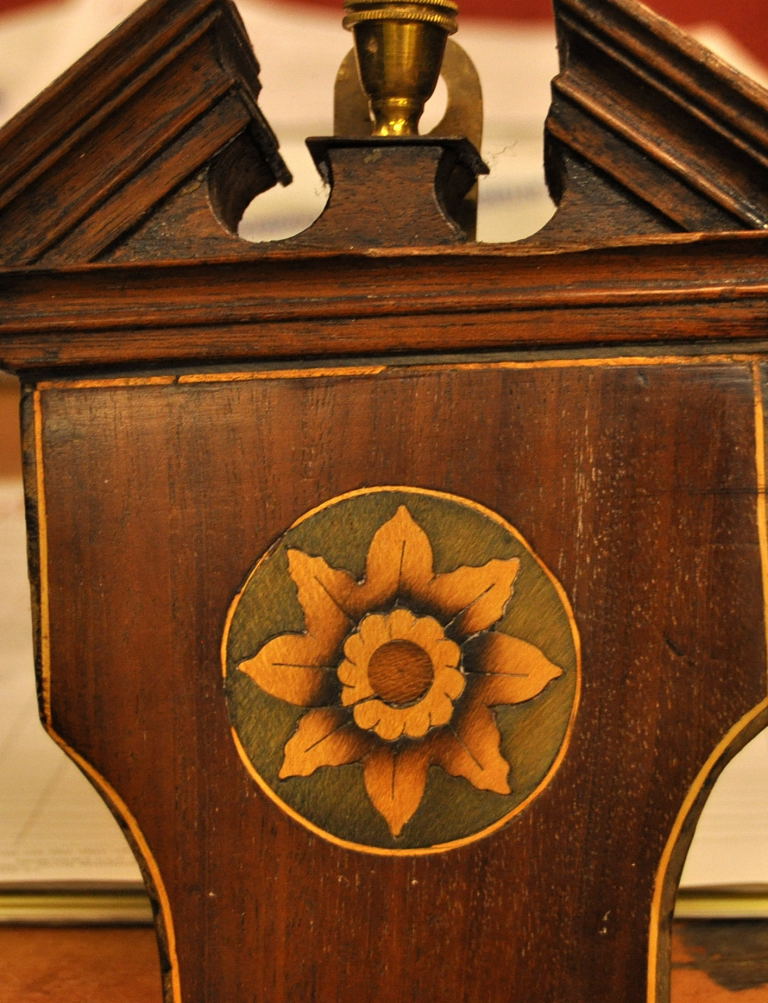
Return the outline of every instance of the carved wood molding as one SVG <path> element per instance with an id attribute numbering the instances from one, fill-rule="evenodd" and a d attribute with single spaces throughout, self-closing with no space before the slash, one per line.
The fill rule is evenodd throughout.
<path id="1" fill-rule="evenodd" d="M 386 354 L 489 349 L 518 350 L 534 344 L 567 347 L 634 344 L 639 347 L 692 343 L 711 348 L 727 340 L 732 353 L 741 342 L 750 350 L 765 342 L 768 293 L 764 264 L 768 236 L 759 232 L 703 236 L 680 235 L 623 241 L 613 246 L 537 251 L 528 245 L 473 246 L 435 251 L 391 249 L 361 255 L 303 250 L 300 260 L 292 260 L 285 250 L 235 261 L 141 263 L 65 269 L 0 270 L 0 364 L 18 370 L 145 362 L 170 363 L 198 360 L 234 361 L 251 358 L 330 358 L 363 352 Z"/>
<path id="2" fill-rule="evenodd" d="M 18 265 L 95 261 L 104 256 L 184 182 L 209 165 L 239 136 L 244 146 L 237 160 L 252 158 L 257 166 L 248 171 L 249 191 L 237 193 L 240 203 L 289 176 L 277 152 L 277 142 L 258 108 L 259 68 L 234 5 L 228 0 L 155 0 L 146 4 L 15 117 L 0 134 L 0 223 L 4 236 L 3 260 Z M 201 230 L 200 215 L 174 221 L 174 228 Z M 167 256 L 172 240 L 159 251 L 145 246 L 143 257 Z M 232 236 L 218 220 L 211 219 L 231 243 Z M 237 164 L 230 166 L 229 174 L 235 177 Z"/>
<path id="3" fill-rule="evenodd" d="M 646 219 L 640 224 L 632 211 L 618 212 L 613 204 L 600 214 L 595 190 L 584 201 L 592 202 L 604 227 L 613 233 L 664 230 L 706 231 L 765 228 L 768 224 L 768 193 L 765 182 L 768 159 L 768 95 L 762 88 L 726 65 L 703 46 L 635 0 L 607 0 L 598 4 L 583 0 L 555 0 L 561 69 L 553 84 L 553 101 L 547 124 L 549 186 L 556 200 L 563 203 L 563 213 L 553 229 L 560 231 L 574 220 L 567 204 L 574 187 L 588 183 L 578 175 L 580 164 L 609 188 L 618 184 L 628 210 L 641 210 Z"/>
<path id="4" fill-rule="evenodd" d="M 278 247 L 243 243 L 235 234 L 239 214 L 254 195 L 289 177 L 277 151 L 277 141 L 258 109 L 258 66 L 232 0 L 150 0 L 0 132 L 0 224 L 4 233 L 3 262 L 28 266 L 222 257 L 249 259 L 319 242 L 319 231 Z M 761 229 L 768 225 L 766 93 L 636 0 L 608 0 L 598 5 L 582 0 L 556 0 L 562 70 L 553 84 L 553 101 L 547 125 L 547 175 L 559 209 L 551 223 L 525 244 L 556 247 L 636 235 Z M 347 226 L 328 219 L 322 233 L 322 246 L 356 246 Z M 429 234 L 413 241 L 434 242 Z"/>

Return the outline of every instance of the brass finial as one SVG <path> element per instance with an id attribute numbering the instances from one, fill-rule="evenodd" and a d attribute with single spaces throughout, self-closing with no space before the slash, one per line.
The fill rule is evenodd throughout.
<path id="1" fill-rule="evenodd" d="M 378 136 L 418 136 L 418 123 L 426 102 L 432 94 L 439 78 L 447 36 L 455 32 L 458 7 L 453 1 L 401 0 L 390 2 L 383 0 L 345 0 L 344 27 L 354 32 L 357 62 L 361 83 L 368 97 L 373 126 L 372 134 Z"/>

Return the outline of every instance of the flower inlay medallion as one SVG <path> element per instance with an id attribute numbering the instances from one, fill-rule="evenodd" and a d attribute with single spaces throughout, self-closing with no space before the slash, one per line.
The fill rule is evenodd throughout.
<path id="1" fill-rule="evenodd" d="M 326 837 L 352 847 L 380 852 L 429 852 L 481 837 L 505 822 L 543 789 L 563 756 L 579 693 L 578 638 L 564 592 L 515 530 L 494 513 L 462 498 L 406 488 L 381 488 L 336 498 L 298 521 L 259 562 L 231 607 L 224 646 L 228 703 L 239 750 L 259 785 L 292 816 Z"/>

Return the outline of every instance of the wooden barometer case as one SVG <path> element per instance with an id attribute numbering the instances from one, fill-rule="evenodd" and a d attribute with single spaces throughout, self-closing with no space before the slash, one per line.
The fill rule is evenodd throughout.
<path id="1" fill-rule="evenodd" d="M 292 239 L 253 245 L 236 236 L 238 217 L 256 194 L 289 177 L 258 103 L 258 66 L 230 0 L 150 0 L 0 133 L 0 362 L 22 378 L 26 487 L 41 717 L 48 732 L 84 770 L 113 809 L 140 861 L 153 903 L 167 1003 L 400 1003 L 427 999 L 447 1003 L 664 1003 L 668 998 L 669 919 L 682 862 L 706 793 L 725 762 L 767 722 L 765 400 L 768 369 L 768 96 L 634 0 L 554 0 L 561 64 L 546 125 L 546 171 L 558 212 L 541 232 L 510 246 L 473 243 L 474 187 L 480 173 L 473 69 L 451 39 L 456 13 L 452 2 L 349 3 L 345 16 L 358 52 L 341 66 L 336 136 L 310 143 L 331 197 L 317 223 Z M 444 49 L 450 107 L 435 134 L 417 135 L 418 112 L 439 74 Z"/>

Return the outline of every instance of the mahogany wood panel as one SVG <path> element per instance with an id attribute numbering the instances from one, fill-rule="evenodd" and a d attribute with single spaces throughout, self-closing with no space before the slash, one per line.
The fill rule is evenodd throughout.
<path id="1" fill-rule="evenodd" d="M 477 357 L 473 362 L 227 376 L 216 374 L 42 384 L 37 400 L 27 397 L 29 451 L 37 427 L 37 474 L 29 477 L 41 521 L 43 692 L 50 686 L 49 725 L 115 789 L 140 827 L 158 902 L 170 905 L 183 999 L 306 999 L 398 1001 L 423 997 L 460 1000 L 645 1001 L 655 974 L 655 923 L 661 922 L 659 1000 L 665 1000 L 668 910 L 696 807 L 688 792 L 725 735 L 766 698 L 759 491 L 762 437 L 755 362 L 696 359 L 503 365 Z M 500 513 L 523 533 L 560 580 L 573 605 L 583 647 L 584 686 L 571 744 L 549 787 L 503 830 L 459 850 L 415 858 L 371 856 L 332 845 L 291 820 L 260 792 L 243 767 L 231 738 L 222 686 L 219 648 L 228 605 L 256 559 L 300 515 L 334 495 L 376 484 L 408 484 L 468 497 Z M 691 812 L 684 836 L 675 828 Z"/>
<path id="2" fill-rule="evenodd" d="M 42 716 L 112 805 L 140 856 L 156 910 L 167 1001 L 311 1000 L 392 1003 L 413 1000 L 666 1003 L 670 912 L 683 857 L 708 786 L 737 747 L 766 722 L 765 584 L 767 555 L 764 355 L 768 330 L 765 233 L 717 232 L 767 223 L 761 179 L 768 161 L 765 93 L 733 75 L 634 0 L 556 0 L 563 59 L 549 127 L 548 176 L 562 208 L 542 234 L 512 247 L 417 247 L 465 237 L 449 221 L 469 178 L 398 173 L 399 146 L 375 148 L 387 180 L 409 210 L 389 235 L 369 213 L 364 148 L 345 150 L 352 187 L 298 240 L 248 246 L 234 231 L 248 194 L 286 176 L 257 104 L 257 67 L 231 4 L 225 0 L 153 0 L 2 132 L 0 190 L 8 239 L 1 278 L 0 363 L 21 373 L 25 391 L 25 458 Z M 365 641 L 365 616 L 378 625 L 417 621 L 426 649 L 450 653 L 431 712 L 456 733 L 424 736 L 410 713 L 425 693 L 396 690 L 388 725 L 353 710 L 357 745 L 288 755 L 322 691 L 366 684 L 360 672 L 339 668 Z M 462 838 L 398 844 L 411 819 L 444 822 L 433 776 L 503 798 L 518 781 L 501 715 L 528 697 L 530 717 L 552 731 L 547 690 L 573 678 L 580 663 L 580 704 L 555 754 L 551 741 L 530 797 Z M 343 838 L 278 794 L 317 773 L 320 798 L 338 769 L 388 823 L 383 840 Z M 296 533 L 340 497 L 381 501 L 384 486 L 400 486 L 399 507 L 377 523 L 337 522 L 329 537 L 362 540 L 358 569 L 296 544 Z M 247 666 L 258 695 L 308 710 L 277 744 L 285 759 L 268 784 L 253 761 L 258 727 L 240 716 L 228 677 Z M 527 623 L 545 641 L 557 619 L 539 601 L 549 586 L 581 647 L 581 662 L 556 661 L 545 645 L 499 627 L 524 558 L 543 567 Z M 539 665 L 537 678 L 508 666 L 499 704 L 478 699 L 502 674 L 491 657 L 462 667 L 488 679 L 458 679 L 457 646 L 505 649 Z M 250 608 L 235 666 L 225 645 L 254 567 L 277 567 L 278 552 L 292 574 Z M 303 691 L 262 686 L 258 657 L 306 638 L 311 663 L 270 661 L 308 682 Z M 507 552 L 440 565 L 451 544 L 479 547 L 471 510 L 505 528 Z M 441 607 L 491 568 L 502 576 L 450 615 Z M 432 521 L 405 502 L 429 496 L 465 509 Z M 467 791 L 453 787 L 452 832 L 468 810 Z M 338 597 L 364 593 L 379 602 L 350 614 Z M 382 745 L 407 717 L 411 747 Z M 336 806 L 345 826 L 358 822 L 343 796 Z M 294 592 L 293 622 L 263 617 L 288 610 Z M 266 724 L 286 720 L 274 701 Z M 485 754 L 499 767 L 491 784 Z"/>
<path id="3" fill-rule="evenodd" d="M 4 1003 L 47 1003 L 51 1000 L 97 1000 L 101 1003 L 159 1003 L 161 995 L 154 938 L 151 929 L 91 928 L 26 928 L 0 928 L 0 961 L 4 974 Z M 734 922 L 676 922 L 672 939 L 671 1003 L 763 1003 L 767 982 L 768 929 L 762 921 Z"/>
<path id="4" fill-rule="evenodd" d="M 709 344 L 763 343 L 768 335 L 767 284 L 763 260 L 767 236 L 756 233 L 733 235 L 688 235 L 624 241 L 613 246 L 565 248 L 544 252 L 522 247 L 476 245 L 454 249 L 385 249 L 359 254 L 305 251 L 295 260 L 289 246 L 250 260 L 120 265 L 80 268 L 0 271 L 3 310 L 0 316 L 0 361 L 13 370 L 66 366 L 303 357 L 546 346 Z"/>

